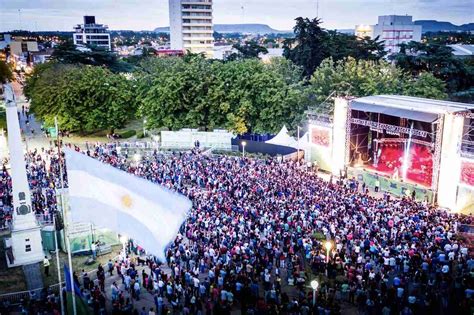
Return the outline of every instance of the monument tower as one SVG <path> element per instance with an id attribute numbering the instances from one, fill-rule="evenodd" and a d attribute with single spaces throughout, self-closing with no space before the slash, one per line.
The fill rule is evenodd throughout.
<path id="1" fill-rule="evenodd" d="M 4 84 L 5 90 L 6 116 L 7 120 L 8 140 L 8 144 L 10 155 L 10 173 L 12 180 L 13 202 L 13 222 L 11 238 L 6 240 L 7 248 L 7 261 L 9 267 L 25 265 L 42 261 L 44 256 L 41 238 L 40 227 L 32 210 L 31 197 L 26 170 L 26 166 L 21 135 L 17 105 L 12 87 Z"/>

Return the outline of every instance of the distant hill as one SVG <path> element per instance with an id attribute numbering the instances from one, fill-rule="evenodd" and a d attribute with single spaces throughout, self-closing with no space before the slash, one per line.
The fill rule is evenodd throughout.
<path id="1" fill-rule="evenodd" d="M 214 24 L 214 31 L 221 33 L 233 33 L 256 34 L 261 34 L 282 33 L 293 33 L 287 30 L 283 31 L 274 29 L 269 26 L 265 24 Z M 159 27 L 154 30 L 156 32 L 162 32 L 169 33 L 169 27 Z"/>
<path id="2" fill-rule="evenodd" d="M 451 31 L 474 31 L 474 23 L 465 24 L 461 25 L 456 25 L 449 22 L 432 20 L 419 20 L 414 22 L 417 25 L 421 25 L 422 27 L 422 32 L 424 33 L 428 32 Z"/>
<path id="3" fill-rule="evenodd" d="M 214 24 L 214 30 L 219 33 L 232 33 L 255 34 L 261 34 L 292 33 L 294 32 L 290 30 L 276 30 L 265 24 Z M 413 22 L 417 25 L 421 25 L 423 33 L 429 32 L 450 31 L 474 31 L 474 23 L 460 25 L 456 25 L 449 22 L 432 20 L 420 20 Z M 153 31 L 160 32 L 169 33 L 169 27 L 158 27 Z M 355 33 L 353 29 L 339 29 L 338 31 L 344 33 L 351 34 Z"/>

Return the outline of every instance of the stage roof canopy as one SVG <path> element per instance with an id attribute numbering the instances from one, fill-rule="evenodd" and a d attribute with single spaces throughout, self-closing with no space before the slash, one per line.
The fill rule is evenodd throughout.
<path id="1" fill-rule="evenodd" d="M 435 100 L 415 97 L 394 95 L 381 95 L 377 96 L 370 96 L 358 98 L 351 101 L 350 104 L 351 109 L 367 112 L 377 113 L 399 117 L 420 121 L 428 122 L 432 123 L 438 119 L 438 115 L 461 112 L 470 111 L 474 110 L 474 104 L 461 103 Z"/>

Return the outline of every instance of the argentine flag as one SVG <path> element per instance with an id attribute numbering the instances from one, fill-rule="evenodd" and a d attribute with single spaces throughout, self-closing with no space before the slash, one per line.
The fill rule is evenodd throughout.
<path id="1" fill-rule="evenodd" d="M 65 152 L 68 178 L 70 214 L 72 221 L 83 222 L 90 222 L 101 227 L 108 228 L 131 238 L 148 252 L 158 257 L 161 261 L 165 261 L 165 248 L 176 236 L 192 204 L 188 198 L 151 182 L 120 170 L 112 166 L 105 164 L 85 155 L 66 148 Z"/>

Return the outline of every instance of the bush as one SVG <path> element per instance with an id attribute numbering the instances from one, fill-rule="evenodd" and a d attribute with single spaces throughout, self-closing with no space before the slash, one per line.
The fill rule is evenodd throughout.
<path id="1" fill-rule="evenodd" d="M 118 134 L 120 138 L 125 139 L 130 138 L 136 135 L 136 130 L 124 130 L 126 131 L 121 131 L 116 133 Z"/>
<path id="2" fill-rule="evenodd" d="M 139 130 L 136 134 L 136 135 L 138 139 L 142 139 L 146 137 L 145 136 L 142 130 Z"/>
<path id="3" fill-rule="evenodd" d="M 320 232 L 314 232 L 313 234 L 313 238 L 317 240 L 322 241 L 326 240 L 326 236 L 322 233 Z"/>

